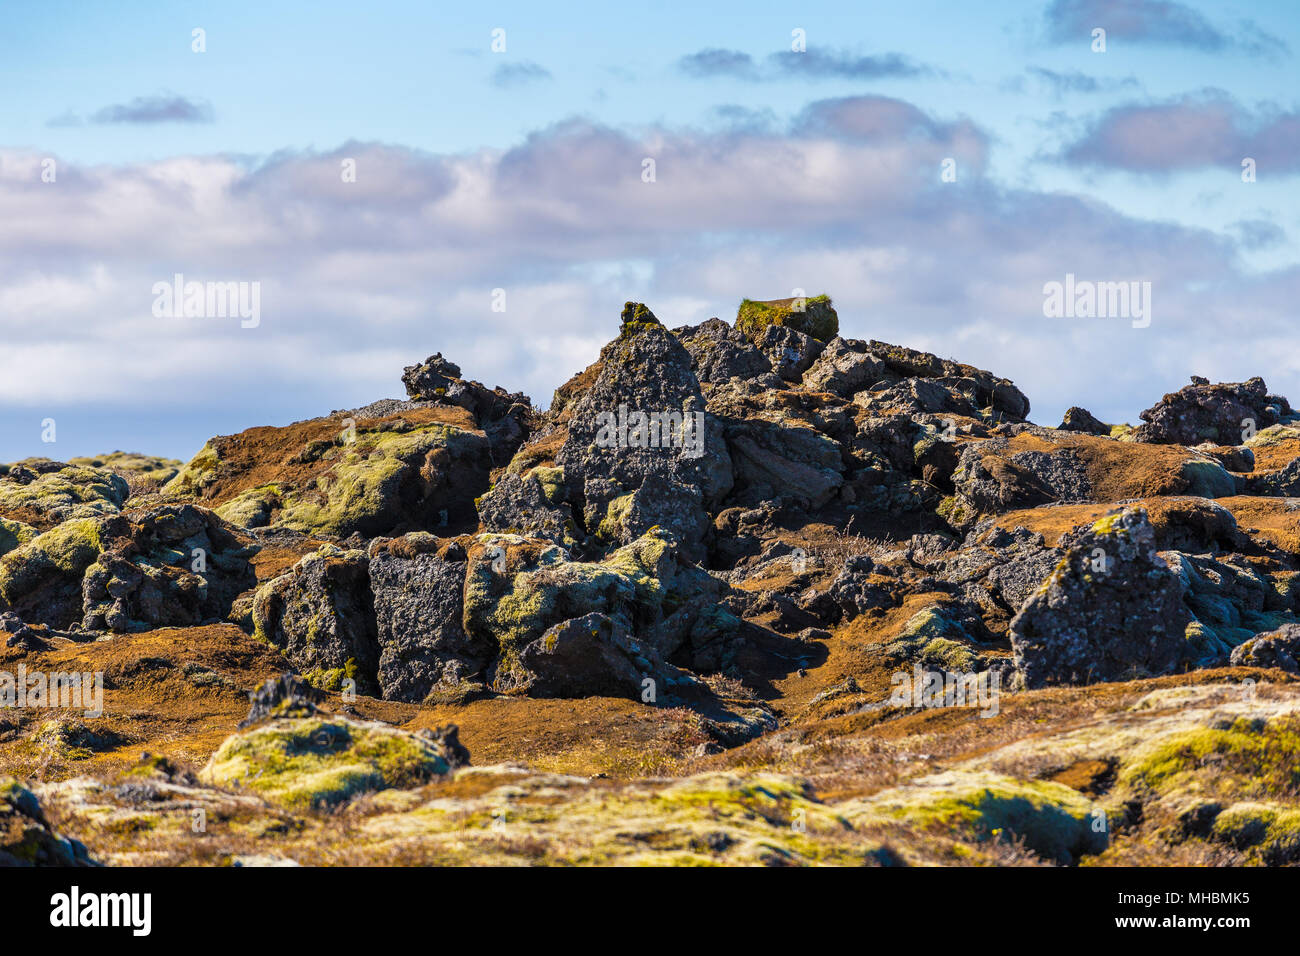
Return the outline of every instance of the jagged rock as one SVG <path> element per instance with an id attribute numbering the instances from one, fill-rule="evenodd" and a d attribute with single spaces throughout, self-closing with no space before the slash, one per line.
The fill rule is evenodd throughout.
<path id="1" fill-rule="evenodd" d="M 320 690 L 291 673 L 286 673 L 277 678 L 268 680 L 249 693 L 250 707 L 248 715 L 238 726 L 242 729 L 267 719 L 286 718 L 299 718 L 314 715 L 323 696 Z"/>
<path id="2" fill-rule="evenodd" d="M 375 612 L 369 582 L 369 557 L 365 552 L 326 545 L 298 561 L 291 570 L 258 588 L 252 613 L 255 635 L 277 647 L 311 683 L 324 689 L 341 689 L 344 680 L 353 680 L 359 693 L 377 694 L 379 654 Z"/>
<path id="3" fill-rule="evenodd" d="M 1273 632 L 1258 635 L 1236 647 L 1231 654 L 1231 664 L 1235 666 L 1246 666 L 1281 669 L 1293 673 L 1300 674 L 1300 624 L 1290 623 Z"/>
<path id="4" fill-rule="evenodd" d="M 563 468 L 538 466 L 523 474 L 507 473 L 478 501 L 478 509 L 481 522 L 485 530 L 507 532 L 542 538 L 567 546 L 576 543 L 576 528 L 571 504 L 565 497 L 567 491 Z"/>
<path id="5" fill-rule="evenodd" d="M 189 505 L 167 506 L 125 516 L 130 529 L 86 569 L 82 580 L 83 630 L 140 631 L 163 626 L 190 626 L 228 617 L 234 598 L 257 582 L 249 560 L 255 549 L 239 539 L 213 512 Z"/>
<path id="6" fill-rule="evenodd" d="M 29 867 L 38 866 L 83 867 L 96 865 L 91 859 L 85 846 L 78 841 L 59 836 L 49 824 L 36 797 L 12 777 L 0 777 L 0 867 Z"/>
<path id="7" fill-rule="evenodd" d="M 478 382 L 462 380 L 460 368 L 438 353 L 419 365 L 407 367 L 401 377 L 409 397 L 416 401 L 426 401 L 458 406 L 470 412 L 476 424 L 487 436 L 491 445 L 493 464 L 505 464 L 527 437 L 532 423 L 531 399 L 521 393 L 509 393 L 500 387 L 490 390 Z"/>
<path id="8" fill-rule="evenodd" d="M 1185 630 L 1190 618 L 1182 603 L 1183 587 L 1179 578 L 1156 553 L 1154 533 L 1144 510 L 1128 509 L 1102 519 L 1070 539 L 1063 560 L 1011 620 L 1010 631 L 1017 672 L 1027 687 L 1120 680 L 1170 673 L 1186 661 Z"/>
<path id="9" fill-rule="evenodd" d="M 1111 431 L 1110 426 L 1096 418 L 1085 408 L 1074 406 L 1067 410 L 1059 427 L 1063 431 L 1073 431 L 1102 436 L 1109 436 Z"/>
<path id="10" fill-rule="evenodd" d="M 1246 476 L 1245 488 L 1246 494 L 1288 498 L 1300 496 L 1300 457 L 1290 461 L 1279 470 L 1263 474 Z"/>
<path id="11" fill-rule="evenodd" d="M 680 328 L 673 330 L 691 356 L 696 377 L 701 383 L 722 384 L 733 378 L 750 379 L 771 373 L 771 366 L 765 356 L 753 346 L 743 333 L 717 318 L 713 318 L 697 326 Z"/>
<path id="12" fill-rule="evenodd" d="M 402 538 L 376 542 L 370 549 L 369 577 L 379 646 L 378 683 L 384 699 L 422 702 L 434 688 L 456 689 L 472 675 L 482 672 L 495 653 L 496 644 L 482 639 L 472 640 L 462 628 L 466 554 L 458 543 L 442 541 L 429 533 L 413 533 Z"/>
<path id="13" fill-rule="evenodd" d="M 843 484 L 843 457 L 839 444 L 812 428 L 784 426 L 760 421 L 729 424 L 727 433 L 738 491 L 736 499 L 742 503 L 753 504 L 767 500 L 784 500 L 814 509 L 824 506 L 838 491 Z"/>
<path id="14" fill-rule="evenodd" d="M 798 382 L 804 372 L 810 368 L 824 350 L 824 344 L 816 338 L 794 328 L 778 325 L 768 325 L 753 333 L 754 344 L 765 357 L 772 371 L 782 379 L 791 382 Z"/>
<path id="15" fill-rule="evenodd" d="M 732 466 L 719 423 L 705 410 L 704 398 L 691 367 L 691 356 L 642 304 L 628 303 L 623 312 L 620 337 L 602 349 L 600 367 L 593 384 L 573 403 L 565 442 L 554 460 L 562 469 L 572 502 L 579 505 L 587 531 L 623 544 L 634 540 L 653 526 L 662 526 L 677 534 L 686 550 L 697 559 L 704 557 L 703 531 L 709 526 L 705 505 L 719 501 L 732 487 Z M 661 416 L 675 416 L 676 428 Z"/>
<path id="16" fill-rule="evenodd" d="M 15 614 L 11 612 L 0 612 L 0 629 L 10 634 L 4 646 L 29 652 L 48 650 L 51 645 L 42 638 L 40 634 Z"/>
<path id="17" fill-rule="evenodd" d="M 867 349 L 864 343 L 837 337 L 830 341 L 817 359 L 803 374 L 803 384 L 806 388 L 830 392 L 844 398 L 850 398 L 856 393 L 885 380 L 888 368 L 884 362 Z"/>
<path id="18" fill-rule="evenodd" d="M 1264 380 L 1256 376 L 1243 383 L 1210 384 L 1202 378 L 1174 393 L 1166 394 L 1158 403 L 1140 414 L 1143 423 L 1134 434 L 1134 441 L 1167 444 L 1196 445 L 1206 441 L 1235 446 L 1260 430 L 1289 418 L 1293 413 L 1285 397 L 1268 395 Z"/>

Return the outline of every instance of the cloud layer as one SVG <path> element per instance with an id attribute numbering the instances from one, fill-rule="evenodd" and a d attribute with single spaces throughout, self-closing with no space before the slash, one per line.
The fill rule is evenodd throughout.
<path id="1" fill-rule="evenodd" d="M 1242 267 L 1252 247 L 1269 240 L 1255 223 L 1229 236 L 1135 220 L 1088 199 L 1000 188 L 987 177 L 989 136 L 967 119 L 935 117 L 899 99 L 865 96 L 815 102 L 785 124 L 706 131 L 658 128 L 629 132 L 576 119 L 537 131 L 513 148 L 443 156 L 374 143 L 349 143 L 333 151 L 283 153 L 255 162 L 220 156 L 180 157 L 157 163 L 80 168 L 59 164 L 56 182 L 42 182 L 45 156 L 0 151 L 0 407 L 35 421 L 47 409 L 151 409 L 172 423 L 138 439 L 144 450 L 189 455 L 208 435 L 172 437 L 213 411 L 241 426 L 288 420 L 399 394 L 401 368 L 440 350 L 475 378 L 528 392 L 541 403 L 615 334 L 623 300 L 644 300 L 670 325 L 733 316 L 738 300 L 827 291 L 836 299 L 845 333 L 926 348 L 1015 378 L 1035 403 L 1035 418 L 1053 424 L 1066 405 L 1083 404 L 1105 419 L 1128 418 L 1194 373 L 1226 378 L 1263 374 L 1273 388 L 1286 392 L 1300 359 L 1264 344 L 1291 336 L 1300 270 L 1257 274 Z M 1154 322 L 1144 330 L 1116 320 L 1048 320 L 1042 315 L 1043 285 L 1070 273 L 1092 280 L 1153 282 Z M 242 330 L 237 319 L 154 317 L 151 287 L 179 273 L 195 281 L 260 282 L 262 324 Z"/>

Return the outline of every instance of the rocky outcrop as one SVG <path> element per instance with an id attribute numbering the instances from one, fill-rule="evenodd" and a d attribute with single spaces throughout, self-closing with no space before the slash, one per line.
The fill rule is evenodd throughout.
<path id="1" fill-rule="evenodd" d="M 0 777 L 0 867 L 33 867 L 37 866 L 82 867 L 94 865 L 85 846 L 78 841 L 59 836 L 49 824 L 39 802 L 32 792 L 10 777 Z"/>
<path id="2" fill-rule="evenodd" d="M 43 532 L 67 520 L 101 517 L 119 513 L 130 492 L 127 480 L 110 470 L 43 459 L 30 459 L 8 465 L 0 465 L 0 519 Z"/>
<path id="3" fill-rule="evenodd" d="M 499 387 L 489 390 L 480 383 L 462 379 L 460 368 L 438 353 L 419 365 L 407 367 L 401 377 L 410 400 L 460 407 L 469 412 L 478 428 L 482 430 L 489 440 L 494 465 L 505 464 L 528 436 L 533 414 L 530 399 L 522 393 L 510 393 Z"/>
<path id="4" fill-rule="evenodd" d="M 1111 431 L 1110 426 L 1096 418 L 1085 408 L 1074 406 L 1066 411 L 1058 430 L 1072 431 L 1101 436 L 1109 436 Z"/>
<path id="5" fill-rule="evenodd" d="M 1193 383 L 1174 393 L 1167 394 L 1155 405 L 1139 414 L 1144 423 L 1134 433 L 1134 440 L 1148 443 L 1195 445 L 1208 441 L 1222 445 L 1238 445 L 1265 428 L 1291 418 L 1294 412 L 1285 398 L 1269 395 L 1264 381 L 1257 377 L 1242 383 L 1210 384 L 1207 380 L 1194 377 Z"/>
<path id="6" fill-rule="evenodd" d="M 483 688 L 483 672 L 495 654 L 496 644 L 489 640 L 471 638 L 463 628 L 463 595 L 467 565 L 466 549 L 458 542 L 441 540 L 430 534 L 418 532 L 399 538 L 375 542 L 370 549 L 369 573 L 379 650 L 377 678 L 381 693 L 387 699 L 420 702 L 436 689 L 447 695 L 460 695 Z"/>
<path id="7" fill-rule="evenodd" d="M 1277 668 L 1291 673 L 1300 674 L 1300 624 L 1290 623 L 1270 633 L 1257 635 L 1236 647 L 1231 653 L 1231 663 L 1235 666 L 1245 666 L 1269 668 Z"/>
<path id="8" fill-rule="evenodd" d="M 236 596 L 256 584 L 256 575 L 249 561 L 256 547 L 241 539 L 211 511 L 188 505 L 168 506 L 126 516 L 130 527 L 84 571 L 81 584 L 83 618 L 81 625 L 84 631 L 141 631 L 163 626 L 189 626 L 226 619 Z"/>
<path id="9" fill-rule="evenodd" d="M 1130 508 L 1102 519 L 1070 539 L 1059 565 L 1020 609 L 1009 628 L 1017 672 L 1026 688 L 1123 680 L 1174 672 L 1187 662 L 1188 653 L 1185 631 L 1190 618 L 1182 602 L 1183 583 L 1156 551 L 1153 531 L 1144 511 Z"/>
<path id="10" fill-rule="evenodd" d="M 259 588 L 251 611 L 255 634 L 280 650 L 314 686 L 338 690 L 351 680 L 356 691 L 377 696 L 379 651 L 373 602 L 369 585 L 369 558 L 365 552 L 327 545 L 302 559 L 291 570 Z"/>
<path id="11" fill-rule="evenodd" d="M 702 539 L 709 525 L 706 506 L 720 502 L 733 486 L 732 465 L 720 424 L 708 411 L 687 350 L 642 304 L 628 303 L 624 310 L 619 338 L 602 349 L 600 370 L 589 388 L 573 404 L 565 440 L 554 461 L 562 468 L 574 509 L 588 532 L 617 543 L 628 544 L 656 525 L 669 529 L 697 559 L 703 557 Z"/>

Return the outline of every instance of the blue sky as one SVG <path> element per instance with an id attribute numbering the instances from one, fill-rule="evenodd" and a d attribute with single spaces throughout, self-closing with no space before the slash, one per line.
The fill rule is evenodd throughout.
<path id="1" fill-rule="evenodd" d="M 122 447 L 188 458 L 209 434 L 301 418 L 400 393 L 400 368 L 441 350 L 477 379 L 527 391 L 542 403 L 612 335 L 623 298 L 643 298 L 671 325 L 731 315 L 741 296 L 778 297 L 800 286 L 834 295 L 847 333 L 924 347 L 1013 377 L 1031 396 L 1034 420 L 1053 425 L 1066 406 L 1081 403 L 1108 420 L 1126 420 L 1195 373 L 1231 379 L 1257 373 L 1298 401 L 1297 364 L 1278 339 L 1294 320 L 1300 247 L 1299 8 L 1287 2 L 1240 4 L 1047 0 L 1009 3 L 609 5 L 498 4 L 467 9 L 423 3 L 51 3 L 7 9 L 0 52 L 0 461 L 35 454 L 64 458 Z M 1070 271 L 1103 279 L 1152 279 L 1157 299 L 1152 329 L 1045 320 L 1038 308 L 1042 284 Z M 162 321 L 150 314 L 150 286 L 180 271 L 195 279 L 261 282 L 265 320 L 254 330 L 216 319 Z M 361 157 L 351 192 L 336 184 L 340 161 Z M 1242 183 L 1237 157 L 1258 153 L 1258 181 Z M 939 183 L 937 165 L 953 155 L 958 183 Z M 1091 51 L 1090 24 L 1108 29 L 1106 52 Z M 640 158 L 658 163 L 655 184 L 639 182 Z M 40 421 L 58 421 L 58 442 L 42 443 Z M 490 310 L 491 289 L 507 289 L 506 313 Z M 59 180 L 41 183 L 41 162 L 53 158 Z M 790 52 L 794 28 L 806 32 L 806 52 Z M 205 30 L 206 53 L 191 51 L 193 28 Z M 493 29 L 505 29 L 506 52 L 491 52 Z"/>

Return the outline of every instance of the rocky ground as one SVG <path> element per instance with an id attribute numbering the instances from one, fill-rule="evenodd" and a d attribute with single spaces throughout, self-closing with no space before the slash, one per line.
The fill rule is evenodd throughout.
<path id="1" fill-rule="evenodd" d="M 523 395 L 469 381 L 441 354 L 404 371 L 407 398 L 211 439 L 188 464 L 128 454 L 0 465 L 0 864 L 411 864 L 1282 865 L 1300 860 L 1300 416 L 1261 382 L 1192 384 L 1159 400 L 1133 428 L 1072 408 L 1057 429 L 1030 423 L 1030 401 L 1008 380 L 952 360 L 880 342 L 843 339 L 830 299 L 743 301 L 736 319 L 668 330 L 644 304 L 627 303 L 613 340 L 541 410 Z"/>

